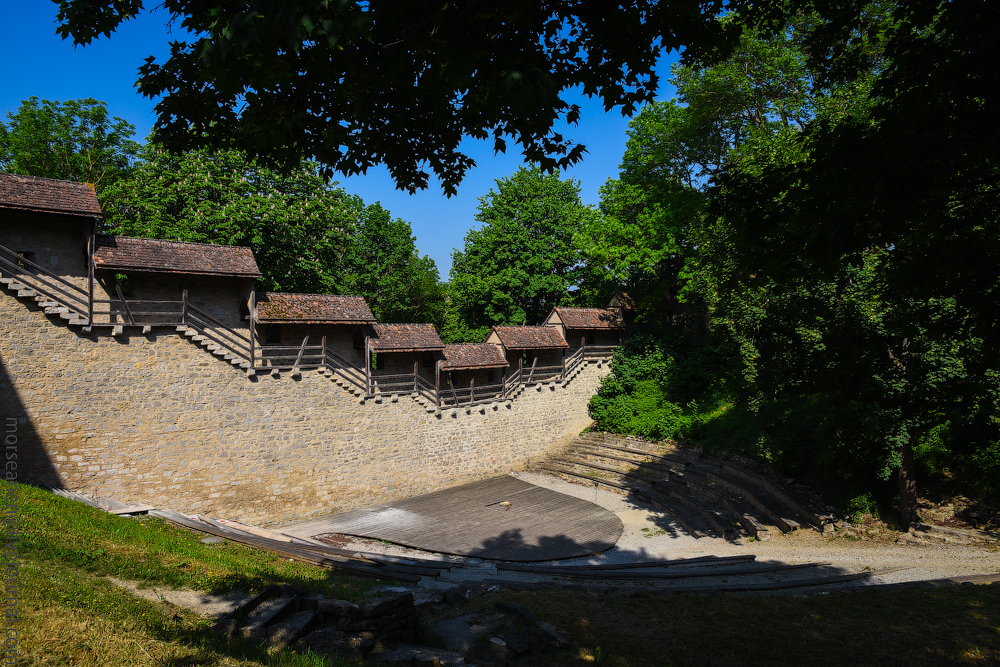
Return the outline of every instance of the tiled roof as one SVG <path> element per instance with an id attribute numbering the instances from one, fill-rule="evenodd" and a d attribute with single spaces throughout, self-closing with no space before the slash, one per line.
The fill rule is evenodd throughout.
<path id="1" fill-rule="evenodd" d="M 478 368 L 499 368 L 508 366 L 509 364 L 502 353 L 496 346 L 483 343 L 478 344 L 453 344 L 445 345 L 443 353 L 444 358 L 441 368 L 445 370 L 464 370 Z"/>
<path id="2" fill-rule="evenodd" d="M 0 208 L 15 209 L 92 217 L 101 216 L 101 209 L 93 186 L 83 183 L 4 173 L 0 173 Z"/>
<path id="3" fill-rule="evenodd" d="M 444 345 L 432 324 L 373 324 L 375 335 L 370 339 L 372 351 L 397 352 L 427 350 L 444 350 Z"/>
<path id="4" fill-rule="evenodd" d="M 536 326 L 494 326 L 492 331 L 496 333 L 505 348 L 514 350 L 525 349 L 563 348 L 569 346 L 557 329 L 552 327 Z"/>
<path id="5" fill-rule="evenodd" d="M 569 329 L 623 329 L 618 310 L 614 308 L 583 308 L 557 307 L 553 309 L 558 315 L 563 324 Z"/>
<path id="6" fill-rule="evenodd" d="M 227 276 L 261 277 L 251 249 L 244 247 L 135 238 L 98 236 L 94 256 L 95 268 L 139 271 L 161 273 L 196 274 Z"/>
<path id="7" fill-rule="evenodd" d="M 258 321 L 266 322 L 305 323 L 338 323 L 345 324 L 374 322 L 375 319 L 363 297 L 357 296 L 279 293 L 267 293 L 261 297 L 257 304 L 257 313 Z"/>

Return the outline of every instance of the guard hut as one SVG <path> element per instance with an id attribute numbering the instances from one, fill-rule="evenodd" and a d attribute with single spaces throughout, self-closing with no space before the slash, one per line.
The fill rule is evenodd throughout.
<path id="1" fill-rule="evenodd" d="M 257 367 L 267 368 L 320 368 L 365 374 L 365 352 L 371 326 L 375 319 L 364 298 L 359 296 L 285 293 L 268 292 L 259 298 L 256 305 L 254 321 L 251 326 L 260 345 Z"/>
<path id="2" fill-rule="evenodd" d="M 485 342 L 499 348 L 512 369 L 517 368 L 511 375 L 515 373 L 518 382 L 528 384 L 541 381 L 552 380 L 565 375 L 564 356 L 568 344 L 556 328 L 542 326 L 493 326 Z"/>
<path id="3" fill-rule="evenodd" d="M 386 324 L 378 323 L 373 325 L 368 347 L 372 357 L 368 365 L 371 375 L 371 392 L 384 394 L 423 393 L 436 401 L 437 388 L 435 382 L 436 364 L 439 354 L 445 348 L 433 324 Z"/>
<path id="4" fill-rule="evenodd" d="M 0 285 L 25 297 L 32 296 L 48 313 L 57 314 L 75 324 L 89 326 L 91 290 L 88 280 L 90 265 L 90 253 L 96 219 L 101 218 L 101 209 L 94 188 L 88 184 L 51 179 L 0 173 Z"/>
<path id="5" fill-rule="evenodd" d="M 568 343 L 570 354 L 582 348 L 588 356 L 598 355 L 607 357 L 620 343 L 625 328 L 617 308 L 588 308 L 554 307 L 542 325 L 556 329 Z"/>
<path id="6" fill-rule="evenodd" d="M 609 301 L 608 308 L 616 310 L 619 318 L 625 327 L 629 327 L 635 324 L 638 308 L 638 304 L 635 298 L 631 294 L 623 292 L 616 292 Z"/>
<path id="7" fill-rule="evenodd" d="M 119 333 L 124 326 L 157 326 L 185 324 L 232 340 L 224 346 L 236 343 L 240 349 L 232 351 L 247 359 L 250 340 L 247 322 L 254 298 L 254 280 L 262 276 L 250 248 L 220 245 L 112 236 L 96 236 L 93 258 L 95 276 L 94 325 L 111 325 Z"/>
<path id="8" fill-rule="evenodd" d="M 495 399 L 503 393 L 509 363 L 498 346 L 483 343 L 479 344 L 450 344 L 445 346 L 438 363 L 437 384 L 440 391 L 442 404 L 460 405 Z"/>

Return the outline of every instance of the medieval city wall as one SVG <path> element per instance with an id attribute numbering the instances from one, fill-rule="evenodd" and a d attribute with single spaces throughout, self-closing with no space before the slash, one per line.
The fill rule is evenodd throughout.
<path id="1" fill-rule="evenodd" d="M 430 413 L 408 396 L 364 403 L 316 371 L 303 372 L 301 377 L 261 375 L 255 378 L 215 357 L 170 328 L 158 328 L 148 335 L 83 335 L 5 292 L 0 299 L 0 418 L 18 418 L 18 477 L 95 495 L 264 524 L 384 502 L 508 472 L 561 449 L 589 423 L 587 404 L 605 370 L 589 364 L 568 385 L 529 387 L 508 403 Z"/>

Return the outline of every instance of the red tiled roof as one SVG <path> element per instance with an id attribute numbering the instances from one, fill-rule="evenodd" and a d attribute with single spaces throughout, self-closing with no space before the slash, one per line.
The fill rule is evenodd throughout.
<path id="1" fill-rule="evenodd" d="M 450 344 L 444 346 L 442 368 L 444 370 L 465 370 L 479 368 L 499 368 L 508 366 L 509 364 L 502 353 L 496 346 L 483 343 L 478 344 Z"/>
<path id="2" fill-rule="evenodd" d="M 0 208 L 15 209 L 92 217 L 101 216 L 101 209 L 95 192 L 92 186 L 84 183 L 4 173 L 0 173 Z"/>
<path id="3" fill-rule="evenodd" d="M 427 350 L 444 350 L 444 346 L 432 324 L 373 324 L 375 335 L 370 340 L 372 350 L 378 352 L 398 352 Z"/>
<path id="4" fill-rule="evenodd" d="M 258 301 L 256 309 L 258 320 L 264 322 L 353 324 L 374 322 L 375 319 L 363 297 L 358 296 L 278 293 L 267 293 Z"/>
<path id="5" fill-rule="evenodd" d="M 559 318 L 568 329 L 619 329 L 623 328 L 617 308 L 586 308 L 556 307 L 552 310 L 558 314 Z"/>
<path id="6" fill-rule="evenodd" d="M 557 329 L 552 327 L 536 326 L 494 326 L 492 330 L 498 337 L 506 349 L 520 350 L 529 349 L 564 348 L 569 346 Z"/>
<path id="7" fill-rule="evenodd" d="M 136 238 L 97 236 L 94 256 L 95 268 L 162 273 L 195 274 L 227 276 L 257 277 L 261 276 L 250 248 L 242 247 Z"/>

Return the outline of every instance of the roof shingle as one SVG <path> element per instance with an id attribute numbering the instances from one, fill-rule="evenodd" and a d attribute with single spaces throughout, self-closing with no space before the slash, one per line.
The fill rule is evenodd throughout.
<path id="1" fill-rule="evenodd" d="M 95 268 L 129 271 L 250 277 L 261 276 L 250 248 L 199 243 L 180 242 L 138 238 L 98 236 L 94 256 Z"/>
<path id="2" fill-rule="evenodd" d="M 483 343 L 479 344 L 453 344 L 445 345 L 443 353 L 444 359 L 441 366 L 442 370 L 466 370 L 480 368 L 498 368 L 510 366 L 502 353 L 496 346 Z"/>
<path id="3" fill-rule="evenodd" d="M 258 301 L 256 311 L 259 322 L 351 324 L 370 323 L 376 320 L 362 296 L 279 293 L 267 293 Z"/>
<path id="4" fill-rule="evenodd" d="M 552 310 L 558 314 L 559 318 L 568 329 L 619 329 L 623 328 L 618 308 L 588 308 L 556 307 Z"/>
<path id="5" fill-rule="evenodd" d="M 371 349 L 377 352 L 433 351 L 441 350 L 445 347 L 432 324 L 380 324 L 373 324 L 375 335 L 370 339 Z"/>
<path id="6" fill-rule="evenodd" d="M 494 326 L 492 330 L 497 336 L 506 349 L 516 350 L 533 349 L 562 348 L 569 346 L 558 330 L 552 327 L 536 326 Z"/>
<path id="7" fill-rule="evenodd" d="M 0 208 L 14 209 L 91 217 L 101 216 L 102 212 L 95 191 L 91 185 L 84 183 L 4 173 L 0 173 Z"/>

